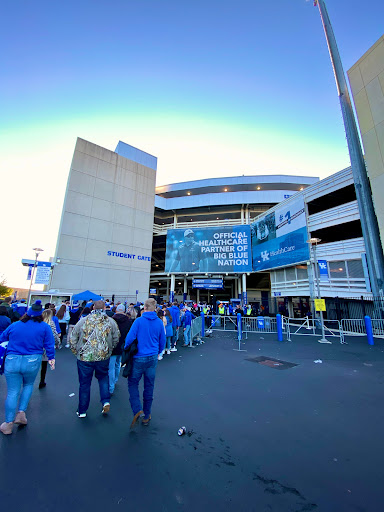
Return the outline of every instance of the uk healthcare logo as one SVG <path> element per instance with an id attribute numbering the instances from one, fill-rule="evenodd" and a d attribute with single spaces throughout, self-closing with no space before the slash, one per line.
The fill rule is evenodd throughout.
<path id="1" fill-rule="evenodd" d="M 263 251 L 262 250 L 261 255 L 263 262 L 265 261 L 269 261 L 269 254 L 271 254 L 267 251 Z"/>

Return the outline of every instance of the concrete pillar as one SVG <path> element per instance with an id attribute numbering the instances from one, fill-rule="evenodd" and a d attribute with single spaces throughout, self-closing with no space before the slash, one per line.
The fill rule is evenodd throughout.
<path id="1" fill-rule="evenodd" d="M 167 288 L 166 293 L 167 300 L 169 300 L 170 288 L 170 279 L 168 278 L 166 278 L 166 281 L 167 285 L 166 283 Z"/>
<path id="2" fill-rule="evenodd" d="M 177 228 L 177 215 L 178 214 L 174 213 L 174 228 Z"/>
<path id="3" fill-rule="evenodd" d="M 184 277 L 184 287 L 183 292 L 184 290 L 183 297 L 183 301 L 187 300 L 188 288 L 187 279 L 188 278 Z"/>
<path id="4" fill-rule="evenodd" d="M 170 296 L 169 300 L 173 302 L 174 301 L 175 285 L 175 274 L 171 274 L 171 277 Z"/>
<path id="5" fill-rule="evenodd" d="M 200 301 L 200 289 L 197 289 L 196 291 L 197 295 L 196 302 L 199 303 Z"/>
<path id="6" fill-rule="evenodd" d="M 246 277 L 246 273 L 243 273 L 242 276 L 242 290 L 243 294 L 242 295 L 243 303 L 246 304 L 247 304 L 247 292 Z"/>
<path id="7" fill-rule="evenodd" d="M 244 209 L 242 204 L 241 211 L 241 224 L 244 224 Z"/>
<path id="8" fill-rule="evenodd" d="M 241 278 L 239 277 L 236 278 L 237 282 L 238 294 L 237 293 L 236 297 L 237 299 L 239 294 L 240 296 L 242 291 L 241 281 Z"/>

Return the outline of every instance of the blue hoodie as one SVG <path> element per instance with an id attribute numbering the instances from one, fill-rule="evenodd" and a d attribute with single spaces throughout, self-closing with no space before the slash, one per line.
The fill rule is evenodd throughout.
<path id="1" fill-rule="evenodd" d="M 164 325 L 162 321 L 155 312 L 143 312 L 141 316 L 135 320 L 131 328 L 126 337 L 125 344 L 126 349 L 136 338 L 138 341 L 138 353 L 133 357 L 135 358 L 151 356 L 160 354 L 163 350 L 165 346 L 165 336 Z"/>
<path id="2" fill-rule="evenodd" d="M 18 321 L 10 325 L 0 336 L 0 342 L 9 341 L 7 349 L 7 354 L 29 355 L 32 354 L 43 354 L 43 349 L 45 349 L 49 360 L 54 359 L 55 355 L 54 344 L 54 340 L 51 328 L 47 323 L 43 322 L 39 323 L 29 319 L 27 322 Z"/>
<path id="3" fill-rule="evenodd" d="M 169 308 L 168 308 L 171 314 L 172 318 L 172 323 L 173 327 L 180 327 L 181 323 L 180 318 L 180 309 L 176 306 L 175 305 Z"/>
<path id="4" fill-rule="evenodd" d="M 184 327 L 190 326 L 192 322 L 192 319 L 196 318 L 188 309 L 185 313 L 183 320 Z"/>

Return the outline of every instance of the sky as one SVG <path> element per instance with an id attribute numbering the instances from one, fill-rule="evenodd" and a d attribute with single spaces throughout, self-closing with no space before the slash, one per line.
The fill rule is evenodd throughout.
<path id="1" fill-rule="evenodd" d="M 120 140 L 158 157 L 157 185 L 210 177 L 263 174 L 289 174 L 325 177 L 348 166 L 349 160 L 338 97 L 318 9 L 307 0 L 239 0 L 235 2 L 196 0 L 192 3 L 169 0 L 144 0 L 134 2 L 127 0 L 69 0 L 65 2 L 14 0 L 2 8 L 0 87 L 0 165 L 2 180 L 3 243 L 0 253 L 0 274 L 11 287 L 29 287 L 21 258 L 34 258 L 33 247 L 45 248 L 40 259 L 45 260 L 54 255 L 65 190 L 76 139 L 80 137 L 113 151 Z M 328 0 L 327 7 L 346 72 L 383 34 L 383 0 Z"/>

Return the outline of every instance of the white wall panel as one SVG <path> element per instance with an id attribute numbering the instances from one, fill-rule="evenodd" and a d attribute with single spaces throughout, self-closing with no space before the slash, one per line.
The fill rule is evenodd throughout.
<path id="1" fill-rule="evenodd" d="M 60 258 L 62 263 L 57 266 L 52 279 L 51 287 L 64 292 L 78 292 L 88 288 L 96 293 L 134 296 L 137 288 L 142 296 L 145 299 L 148 293 L 150 261 L 139 260 L 138 256 L 151 257 L 153 226 L 154 196 L 156 172 L 106 149 L 83 140 L 78 139 L 71 167 L 55 257 Z M 119 256 L 111 255 L 118 252 Z M 130 254 L 130 258 L 123 256 Z"/>

